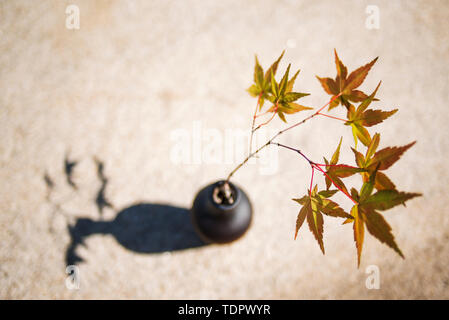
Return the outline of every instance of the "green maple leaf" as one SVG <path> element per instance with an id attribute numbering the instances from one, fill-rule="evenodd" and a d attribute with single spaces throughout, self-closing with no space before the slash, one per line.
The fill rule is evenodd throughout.
<path id="1" fill-rule="evenodd" d="M 381 190 L 366 198 L 363 203 L 366 208 L 372 210 L 378 210 L 382 211 L 387 210 L 401 204 L 405 205 L 405 201 L 409 200 L 413 198 L 422 195 L 418 193 L 410 193 L 400 192 L 396 190 Z"/>
<path id="2" fill-rule="evenodd" d="M 371 234 L 381 242 L 389 246 L 403 258 L 405 257 L 396 243 L 390 226 L 378 210 L 382 211 L 387 210 L 401 204 L 405 205 L 406 201 L 422 195 L 418 193 L 412 193 L 400 192 L 396 190 L 380 190 L 372 194 L 374 187 L 376 177 L 380 164 L 378 164 L 376 168 L 371 174 L 369 180 L 363 184 L 359 196 L 355 189 L 352 189 L 351 192 L 358 203 L 351 208 L 351 214 L 353 218 L 345 220 L 345 223 L 352 220 L 354 233 L 354 240 L 356 244 L 358 260 L 358 267 L 360 264 L 364 238 L 364 232 L 365 226 L 369 233 Z"/>
<path id="3" fill-rule="evenodd" d="M 337 75 L 335 79 L 327 77 L 322 78 L 318 76 L 316 76 L 320 82 L 324 90 L 335 98 L 333 102 L 329 106 L 329 111 L 341 104 L 349 108 L 349 101 L 356 102 L 360 102 L 366 99 L 368 96 L 360 90 L 356 90 L 363 82 L 371 68 L 379 57 L 377 57 L 367 64 L 355 70 L 348 75 L 347 69 L 339 58 L 335 49 L 334 49 L 336 69 L 337 69 Z M 342 94 L 340 97 L 336 98 L 341 92 Z"/>
<path id="4" fill-rule="evenodd" d="M 281 83 L 277 83 L 273 74 L 271 78 L 271 94 L 267 97 L 269 101 L 273 103 L 273 106 L 267 112 L 276 112 L 282 121 L 286 122 L 285 114 L 291 114 L 306 110 L 314 109 L 295 103 L 298 99 L 309 95 L 308 93 L 292 92 L 293 85 L 296 78 L 299 73 L 299 69 L 291 79 L 289 79 L 289 73 L 291 64 L 289 64 L 280 82 Z"/>
<path id="5" fill-rule="evenodd" d="M 339 157 L 342 140 L 342 137 L 332 157 L 330 163 L 325 157 L 324 159 L 326 166 L 326 173 L 325 180 L 327 189 L 329 189 L 332 184 L 332 181 L 340 188 L 348 193 L 347 189 L 345 185 L 341 179 L 354 175 L 356 173 L 368 171 L 364 168 L 355 168 L 348 166 L 343 165 L 341 166 L 337 166 L 338 164 Z"/>
<path id="6" fill-rule="evenodd" d="M 378 89 L 381 83 L 380 82 L 376 88 L 371 95 L 366 98 L 362 102 L 356 109 L 352 104 L 349 104 L 347 113 L 347 117 L 348 121 L 344 124 L 351 126 L 355 142 L 355 146 L 357 149 L 357 141 L 360 140 L 365 146 L 369 145 L 371 141 L 371 137 L 369 133 L 365 127 L 370 127 L 382 122 L 384 120 L 396 113 L 398 109 L 387 111 L 368 109 L 367 108 L 373 100 Z"/>
<path id="7" fill-rule="evenodd" d="M 355 143 L 355 148 L 357 148 L 357 145 L 359 140 L 366 146 L 370 143 L 371 139 L 371 137 L 368 131 L 364 126 L 359 123 L 355 122 L 350 123 L 346 122 L 345 124 L 351 126 L 354 139 Z M 349 108 L 348 115 L 354 109 L 353 105 L 350 105 Z"/>
<path id="8" fill-rule="evenodd" d="M 333 217 L 352 218 L 352 216 L 347 213 L 336 203 L 328 198 L 335 194 L 339 190 L 324 190 L 317 193 L 317 186 L 315 186 L 313 190 L 307 195 L 297 199 L 291 199 L 302 205 L 302 207 L 297 217 L 296 223 L 295 240 L 299 230 L 306 219 L 308 223 L 310 231 L 312 232 L 319 245 L 322 252 L 325 253 L 323 241 L 323 214 L 329 216 Z"/>
<path id="9" fill-rule="evenodd" d="M 271 78 L 275 75 L 278 68 L 279 63 L 283 57 L 285 50 L 279 57 L 270 67 L 265 73 L 265 76 L 263 69 L 260 64 L 256 55 L 255 58 L 254 82 L 247 90 L 250 95 L 254 97 L 259 97 L 259 111 L 263 106 L 265 101 L 268 97 L 271 92 Z"/>

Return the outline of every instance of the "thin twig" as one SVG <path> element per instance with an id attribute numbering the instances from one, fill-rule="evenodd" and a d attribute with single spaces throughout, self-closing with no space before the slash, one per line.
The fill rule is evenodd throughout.
<path id="1" fill-rule="evenodd" d="M 278 105 L 277 102 L 273 111 L 273 115 L 265 122 L 257 126 L 254 130 L 254 132 L 261 128 L 262 126 L 266 125 L 271 122 L 274 118 L 277 112 L 278 108 Z"/>
<path id="2" fill-rule="evenodd" d="M 274 144 L 280 147 L 282 147 L 296 152 L 300 154 L 305 160 L 309 162 L 310 165 L 314 164 L 314 162 L 312 161 L 306 156 L 301 152 L 301 150 L 290 147 L 279 143 L 271 142 L 271 144 Z"/>
<path id="3" fill-rule="evenodd" d="M 270 111 L 266 111 L 257 115 L 255 115 L 255 118 L 257 118 L 265 115 L 269 113 L 270 113 Z"/>
<path id="4" fill-rule="evenodd" d="M 251 131 L 250 137 L 249 150 L 248 154 L 251 154 L 252 148 L 252 144 L 254 132 L 255 122 L 257 111 L 259 107 L 260 103 L 261 95 L 263 94 L 259 94 L 259 95 L 256 106 L 252 122 Z"/>
<path id="5" fill-rule="evenodd" d="M 227 177 L 225 181 L 227 183 L 228 183 L 230 179 L 236 171 L 238 171 L 248 160 L 256 155 L 263 149 L 272 143 L 274 139 L 275 139 L 279 136 L 285 132 L 294 128 L 302 124 L 311 119 L 320 113 L 325 107 L 331 103 L 341 95 L 342 93 L 338 94 L 340 95 L 335 96 L 327 103 L 316 112 L 297 123 L 280 131 L 276 134 L 266 143 L 260 147 L 255 151 L 249 154 L 237 167 L 233 169 Z M 255 131 L 257 128 L 261 127 L 260 126 L 253 130 Z"/>

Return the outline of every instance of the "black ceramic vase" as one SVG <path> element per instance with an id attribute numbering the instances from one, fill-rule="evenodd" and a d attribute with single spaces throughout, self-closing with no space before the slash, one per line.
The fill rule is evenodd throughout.
<path id="1" fill-rule="evenodd" d="M 229 182 L 227 188 L 231 201 L 223 201 L 223 192 L 224 181 L 219 181 L 209 185 L 199 191 L 194 200 L 193 205 L 191 210 L 192 222 L 198 235 L 207 243 L 227 243 L 238 239 L 247 231 L 251 223 L 252 217 L 252 206 L 247 196 L 242 189 Z"/>

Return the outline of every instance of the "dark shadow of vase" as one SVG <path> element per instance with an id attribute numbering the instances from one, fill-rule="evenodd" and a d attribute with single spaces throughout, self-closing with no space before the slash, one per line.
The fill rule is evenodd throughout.
<path id="1" fill-rule="evenodd" d="M 84 260 L 75 253 L 79 244 L 83 245 L 86 237 L 95 234 L 110 234 L 114 236 L 121 245 L 130 250 L 135 252 L 147 254 L 169 252 L 199 247 L 206 245 L 197 235 L 191 222 L 189 210 L 182 208 L 161 204 L 138 203 L 120 211 L 114 220 L 108 221 L 97 221 L 87 218 L 80 218 L 76 220 L 75 224 L 68 226 L 71 242 L 68 247 L 66 253 L 66 261 L 67 265 L 72 265 Z"/>

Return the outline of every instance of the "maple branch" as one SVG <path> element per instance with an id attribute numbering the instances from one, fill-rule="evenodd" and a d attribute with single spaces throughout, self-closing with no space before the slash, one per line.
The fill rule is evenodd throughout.
<path id="1" fill-rule="evenodd" d="M 316 112 L 297 123 L 280 131 L 276 134 L 264 144 L 255 151 L 251 153 L 236 167 L 230 172 L 225 181 L 226 185 L 237 170 L 238 171 L 243 165 L 247 163 L 249 159 L 250 159 L 256 155 L 263 149 L 269 145 L 279 136 L 287 131 L 292 129 L 302 124 L 311 119 L 317 115 L 327 106 L 340 96 L 341 96 L 342 93 L 340 93 L 336 96 L 335 96 L 327 103 L 317 111 Z M 267 122 L 271 121 L 276 113 L 277 109 L 277 104 L 273 113 L 273 117 Z M 260 125 L 253 131 L 256 131 L 262 125 Z"/>
<path id="2" fill-rule="evenodd" d="M 270 143 L 278 146 L 281 147 L 294 151 L 298 153 L 306 160 L 307 160 L 311 165 L 316 164 L 312 161 L 306 156 L 298 149 L 293 148 L 279 143 L 271 142 Z"/>
<path id="3" fill-rule="evenodd" d="M 224 184 L 227 184 L 232 176 L 237 171 L 250 159 L 256 155 L 263 149 L 271 143 L 271 140 L 269 141 L 260 147 L 255 151 L 250 154 L 235 168 L 230 173 L 226 179 Z"/>
<path id="4" fill-rule="evenodd" d="M 318 114 L 326 107 L 330 104 L 336 99 L 342 95 L 343 93 L 344 92 L 340 92 L 339 94 L 335 96 L 325 105 L 319 109 L 316 113 L 317 114 Z"/>
<path id="5" fill-rule="evenodd" d="M 300 125 L 311 119 L 317 115 L 319 115 L 322 110 L 336 99 L 343 94 L 341 93 L 340 93 L 336 96 L 335 96 L 327 103 L 317 111 L 308 117 L 297 123 L 285 129 L 280 131 L 278 134 L 279 135 Z"/>
<path id="6" fill-rule="evenodd" d="M 284 112 L 293 113 L 309 108 L 293 103 L 298 99 L 309 94 L 291 91 L 299 71 L 289 80 L 289 73 L 291 64 L 289 64 L 279 84 L 274 77 L 279 63 L 284 53 L 272 64 L 265 74 L 256 57 L 256 64 L 254 70 L 254 83 L 247 91 L 258 98 L 252 121 L 250 142 L 248 156 L 232 171 L 220 188 L 229 187 L 229 180 L 245 163 L 270 144 L 296 152 L 311 165 L 310 187 L 308 193 L 300 199 L 291 199 L 303 205 L 297 217 L 295 239 L 306 217 L 310 228 L 324 255 L 323 234 L 323 220 L 321 214 L 345 218 L 352 217 L 354 225 L 354 239 L 357 250 L 357 261 L 359 267 L 361 256 L 365 229 L 379 240 L 392 248 L 403 258 L 402 252 L 398 247 L 391 232 L 391 227 L 376 210 L 387 210 L 421 194 L 414 193 L 399 192 L 386 175 L 381 181 L 375 181 L 377 170 L 389 168 L 414 143 L 401 147 L 388 147 L 377 151 L 380 138 L 379 132 L 371 137 L 366 127 L 370 127 L 383 121 L 395 113 L 397 109 L 387 111 L 367 109 L 372 101 L 378 101 L 375 96 L 379 86 L 369 95 L 356 89 L 362 84 L 378 57 L 349 73 L 347 68 L 340 59 L 334 48 L 335 62 L 337 73 L 336 79 L 316 76 L 325 91 L 332 96 L 329 102 L 302 120 L 291 125 L 287 125 L 262 145 L 255 143 L 257 150 L 253 152 L 253 138 L 255 131 L 271 122 L 277 114 L 285 122 Z M 362 162 L 378 163 L 375 171 L 338 163 L 342 138 L 332 157 L 331 164 L 325 159 L 325 164 L 312 162 L 301 150 L 276 142 L 281 134 L 304 123 L 318 115 L 339 121 L 352 126 L 356 147 L 358 139 L 369 149 Z M 329 200 L 328 204 L 312 207 L 313 201 L 328 198 L 340 191 L 355 204 L 349 215 L 338 204 Z M 349 191 L 340 179 L 357 173 L 362 173 L 363 184 L 360 191 L 361 200 L 356 189 Z M 317 193 L 316 176 L 315 171 L 321 172 L 325 179 L 326 189 Z M 330 115 L 329 110 L 340 105 L 347 109 L 347 118 Z M 265 112 L 261 111 L 262 97 L 271 84 L 272 91 L 265 93 L 268 100 L 274 104 Z M 356 110 L 349 101 L 362 102 Z M 257 117 L 268 120 L 257 126 Z M 356 152 L 356 163 L 359 164 L 360 156 Z M 265 117 L 271 111 L 273 115 Z M 379 182 L 381 188 L 373 182 Z M 369 170 L 369 180 L 367 175 Z M 226 190 L 222 190 L 224 195 Z"/>
<path id="7" fill-rule="evenodd" d="M 254 129 L 253 133 L 263 126 L 266 125 L 271 122 L 274 118 L 278 109 L 278 104 L 277 102 L 273 111 L 273 115 L 265 122 L 259 125 Z"/>
<path id="8" fill-rule="evenodd" d="M 322 172 L 325 176 L 329 178 L 334 185 L 336 187 L 348 197 L 356 204 L 358 203 L 346 192 L 336 184 L 333 180 L 320 166 L 324 166 L 326 165 L 318 164 L 312 161 L 306 156 L 298 149 L 294 148 L 278 143 L 270 142 L 270 144 L 273 144 L 296 152 L 301 155 L 304 159 L 308 161 L 312 168 L 311 186 L 310 187 L 309 191 L 309 195 L 311 198 L 311 193 L 313 181 L 314 171 L 316 169 Z M 351 166 L 345 165 L 329 165 L 332 166 L 336 166 L 347 167 L 356 168 Z"/>
<path id="9" fill-rule="evenodd" d="M 262 93 L 260 93 L 258 98 L 254 114 L 252 122 L 251 131 L 250 137 L 249 150 L 248 154 L 251 154 L 252 148 L 252 144 L 254 132 L 255 121 L 258 108 L 259 108 L 261 96 L 262 96 Z"/>
<path id="10" fill-rule="evenodd" d="M 256 115 L 255 114 L 255 118 L 257 118 L 269 113 L 269 111 L 266 111 L 260 114 Z"/>

